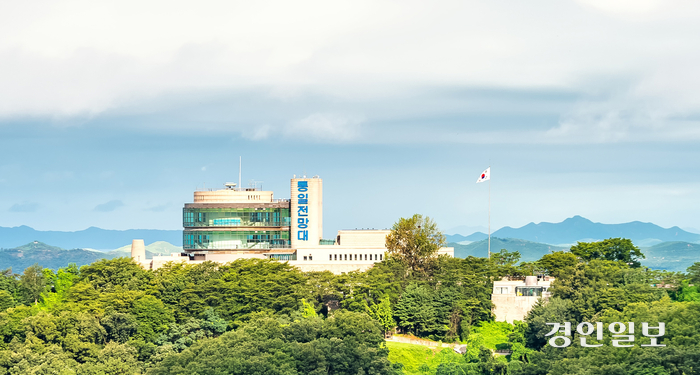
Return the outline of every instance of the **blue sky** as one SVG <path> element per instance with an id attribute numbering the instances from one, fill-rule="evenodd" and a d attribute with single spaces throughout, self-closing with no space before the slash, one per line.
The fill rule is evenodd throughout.
<path id="1" fill-rule="evenodd" d="M 79 230 L 87 227 L 180 229 L 182 204 L 191 201 L 194 188 L 222 186 L 224 182 L 238 179 L 238 157 L 243 156 L 243 181 L 258 180 L 277 197 L 289 197 L 289 179 L 297 173 L 324 177 L 324 235 L 331 238 L 339 228 L 387 228 L 400 217 L 420 213 L 435 218 L 442 228 L 487 226 L 488 185 L 475 183 L 478 173 L 492 165 L 492 228 L 582 216 L 601 222 L 649 221 L 667 227 L 700 228 L 700 146 L 699 48 L 700 5 L 677 1 L 578 1 L 489 2 L 447 1 L 435 5 L 409 1 L 287 2 L 100 2 L 72 1 L 46 2 L 39 11 L 30 4 L 4 4 L 0 19 L 0 143 L 4 156 L 0 161 L 0 226 L 28 225 L 42 230 Z"/>

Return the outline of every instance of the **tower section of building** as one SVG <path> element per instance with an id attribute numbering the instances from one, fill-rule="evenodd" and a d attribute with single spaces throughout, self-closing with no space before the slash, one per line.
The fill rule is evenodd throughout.
<path id="1" fill-rule="evenodd" d="M 290 209 L 290 201 L 286 199 L 274 199 L 272 192 L 258 190 L 254 188 L 238 189 L 228 183 L 227 189 L 200 191 L 194 192 L 194 203 L 185 204 L 183 211 L 183 251 L 191 254 L 224 253 L 258 253 L 277 248 L 289 248 L 291 244 L 290 227 L 291 220 Z"/>
<path id="2" fill-rule="evenodd" d="M 311 178 L 292 178 L 291 183 L 291 244 L 294 249 L 318 246 L 323 238 L 323 184 L 321 178 L 316 176 Z"/>

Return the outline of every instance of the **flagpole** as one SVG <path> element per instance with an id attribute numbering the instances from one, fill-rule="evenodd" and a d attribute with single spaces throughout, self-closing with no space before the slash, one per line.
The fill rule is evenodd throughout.
<path id="1" fill-rule="evenodd" d="M 491 213 L 491 180 L 489 175 L 489 205 L 488 226 L 488 259 L 490 259 L 491 251 L 490 253 L 491 237 L 490 219 Z M 489 171 L 490 169 L 490 164 L 489 166 Z"/>

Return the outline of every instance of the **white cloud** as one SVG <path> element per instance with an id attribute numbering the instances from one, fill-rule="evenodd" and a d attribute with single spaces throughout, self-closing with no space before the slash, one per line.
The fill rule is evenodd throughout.
<path id="1" fill-rule="evenodd" d="M 644 14 L 655 11 L 664 5 L 664 1 L 658 0 L 577 0 L 579 3 L 607 13 L 616 14 Z"/>
<path id="2" fill-rule="evenodd" d="M 363 120 L 359 117 L 353 117 L 334 114 L 314 113 L 300 120 L 295 121 L 284 129 L 285 135 L 291 138 L 307 140 L 325 141 L 332 143 L 342 143 L 360 139 L 361 131 L 360 126 Z"/>
<path id="3" fill-rule="evenodd" d="M 265 124 L 263 125 L 253 126 L 244 128 L 241 132 L 244 137 L 253 140 L 257 141 L 267 139 L 270 135 L 273 130 L 272 126 Z"/>
<path id="4" fill-rule="evenodd" d="M 223 129 L 252 140 L 264 140 L 279 134 L 296 137 L 301 130 L 311 133 L 316 141 L 346 142 L 366 140 L 367 124 L 392 117 L 384 107 L 403 105 L 416 119 L 470 105 L 462 102 L 445 107 L 402 102 L 406 90 L 427 91 L 435 87 L 480 87 L 528 90 L 566 90 L 591 94 L 563 115 L 560 125 L 548 131 L 528 129 L 503 131 L 474 127 L 455 137 L 436 126 L 405 138 L 412 142 L 431 139 L 455 142 L 612 142 L 653 139 L 684 139 L 697 137 L 696 124 L 683 118 L 700 112 L 697 67 L 700 63 L 696 37 L 700 31 L 700 3 L 651 0 L 600 0 L 507 2 L 447 1 L 437 4 L 414 1 L 261 1 L 251 2 L 205 1 L 194 4 L 182 1 L 126 1 L 101 2 L 71 0 L 43 3 L 40 7 L 22 1 L 4 5 L 0 20 L 0 117 L 33 116 L 92 118 L 105 113 L 127 112 L 138 106 L 181 93 L 218 93 L 266 90 L 270 98 L 284 104 L 313 100 L 308 93 L 330 98 L 328 108 L 300 110 L 313 115 L 303 118 L 299 111 L 281 112 L 277 118 L 248 118 L 231 126 L 238 114 L 199 114 L 180 124 L 168 124 L 168 128 L 197 126 L 203 132 Z M 337 113 L 364 113 L 362 120 Z M 138 125 L 159 130 L 165 125 L 154 123 Z"/>

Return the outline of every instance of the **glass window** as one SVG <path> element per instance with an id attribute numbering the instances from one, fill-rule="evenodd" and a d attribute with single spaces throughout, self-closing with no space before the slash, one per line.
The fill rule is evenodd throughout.
<path id="1" fill-rule="evenodd" d="M 542 294 L 543 287 L 516 287 L 516 295 L 519 296 L 541 296 Z"/>

